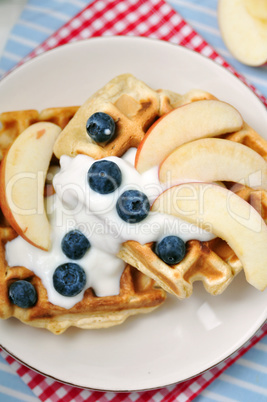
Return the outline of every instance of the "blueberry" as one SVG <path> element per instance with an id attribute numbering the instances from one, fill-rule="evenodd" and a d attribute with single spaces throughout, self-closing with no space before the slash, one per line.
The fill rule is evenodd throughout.
<path id="1" fill-rule="evenodd" d="M 97 112 L 92 115 L 91 116 L 87 121 L 86 125 L 86 129 L 89 136 L 96 142 L 100 143 L 105 142 L 109 140 L 114 136 L 115 130 L 115 125 L 114 121 L 111 116 L 105 113 L 101 112 Z"/>
<path id="2" fill-rule="evenodd" d="M 85 286 L 86 282 L 86 275 L 84 270 L 78 264 L 74 263 L 66 263 L 57 267 L 54 273 L 53 278 L 53 285 L 57 292 L 64 296 L 70 297 L 75 296 L 81 292 Z"/>
<path id="3" fill-rule="evenodd" d="M 75 260 L 81 259 L 85 254 L 91 246 L 89 241 L 86 236 L 85 236 L 78 230 L 73 230 L 69 232 L 63 237 L 61 244 L 61 247 L 64 254 L 69 258 Z"/>
<path id="4" fill-rule="evenodd" d="M 35 305 L 37 301 L 37 293 L 35 287 L 29 282 L 25 280 L 19 280 L 17 281 L 12 283 L 10 287 L 9 288 L 9 298 L 11 299 L 12 303 L 22 308 L 27 308 L 31 307 Z"/>
<path id="5" fill-rule="evenodd" d="M 103 194 L 108 194 L 113 192 L 121 185 L 122 177 L 121 171 L 117 164 L 111 161 L 105 160 L 101 160 L 93 163 L 90 168 L 88 172 L 88 180 L 90 188 L 98 193 Z"/>
<path id="6" fill-rule="evenodd" d="M 116 206 L 117 212 L 121 219 L 129 223 L 137 223 L 141 221 L 146 218 L 149 212 L 150 208 L 149 200 L 145 194 L 137 190 L 127 190 L 120 196 L 117 202 Z"/>
<path id="7" fill-rule="evenodd" d="M 167 264 L 170 265 L 177 264 L 181 261 L 182 261 L 186 253 L 186 247 L 184 241 L 180 238 L 176 236 L 166 236 L 158 243 L 156 243 L 155 250 L 155 252 L 159 257 L 161 259 Z"/>

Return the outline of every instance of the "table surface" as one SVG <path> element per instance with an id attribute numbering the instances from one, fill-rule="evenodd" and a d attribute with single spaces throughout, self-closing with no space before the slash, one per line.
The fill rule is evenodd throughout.
<path id="1" fill-rule="evenodd" d="M 262 402 L 267 401 L 267 339 L 265 337 L 247 353 L 232 366 L 228 369 L 204 391 L 194 400 L 198 402 L 225 401 L 249 401 Z M 245 66 L 235 60 L 226 48 L 222 40 L 217 23 L 217 0 L 190 0 L 186 1 L 180 0 L 168 0 L 169 4 L 184 17 L 184 19 L 226 59 L 238 72 L 243 74 L 252 83 L 267 97 L 267 68 L 265 67 L 258 69 Z M 10 402 L 27 401 L 39 401 L 16 373 L 11 368 L 0 355 L 0 401 Z M 0 0 L 0 58 L 4 53 L 7 40 L 14 25 L 18 20 L 21 13 L 27 4 L 28 0 Z M 76 3 L 77 7 L 83 8 L 85 4 L 91 2 L 72 0 L 72 3 Z M 48 34 L 44 32 L 43 41 Z M 47 4 L 39 0 L 41 5 Z M 54 0 L 54 3 L 58 1 L 62 3 L 62 0 Z"/>

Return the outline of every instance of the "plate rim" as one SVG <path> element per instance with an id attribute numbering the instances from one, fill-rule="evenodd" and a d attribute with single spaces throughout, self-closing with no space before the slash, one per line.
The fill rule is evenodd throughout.
<path id="1" fill-rule="evenodd" d="M 49 54 L 60 51 L 68 47 L 74 47 L 78 45 L 82 45 L 84 43 L 102 41 L 140 41 L 145 41 L 178 48 L 186 53 L 188 52 L 195 55 L 203 60 L 214 65 L 242 84 L 246 88 L 247 88 L 254 97 L 258 102 L 263 111 L 267 111 L 266 107 L 259 97 L 246 83 L 241 80 L 231 71 L 227 68 L 221 65 L 214 60 L 203 54 L 194 50 L 173 42 L 169 42 L 164 40 L 153 37 L 149 37 L 129 35 L 102 35 L 104 36 L 92 37 L 84 39 L 75 40 L 38 53 L 33 57 L 29 59 L 27 57 L 29 56 L 24 57 L 20 62 L 3 75 L 0 79 L 0 88 L 2 83 L 14 75 L 19 71 L 20 71 L 26 66 L 39 60 L 40 58 L 45 57 Z M 23 61 L 22 65 L 20 63 Z"/>
<path id="2" fill-rule="evenodd" d="M 51 375 L 45 373 L 33 367 L 14 355 L 10 352 L 4 347 L 0 343 L 0 348 L 10 356 L 17 361 L 33 371 L 45 377 L 53 380 L 65 385 L 81 389 L 82 390 L 86 390 L 107 393 L 130 393 L 139 392 L 139 393 L 159 390 L 163 388 L 174 386 L 178 385 L 184 382 L 189 381 L 199 376 L 204 374 L 208 371 L 214 368 L 233 356 L 234 354 L 239 352 L 243 348 L 245 344 L 249 342 L 263 326 L 267 321 L 267 317 L 264 321 L 254 333 L 240 346 L 236 350 L 232 352 L 226 357 L 202 371 L 197 374 L 191 376 L 184 380 L 181 380 L 176 382 L 172 382 L 165 385 L 156 386 L 151 388 L 144 388 L 131 390 L 127 389 L 113 390 L 115 389 L 102 389 L 94 388 L 87 386 L 83 386 L 77 385 L 73 383 L 59 379 Z"/>

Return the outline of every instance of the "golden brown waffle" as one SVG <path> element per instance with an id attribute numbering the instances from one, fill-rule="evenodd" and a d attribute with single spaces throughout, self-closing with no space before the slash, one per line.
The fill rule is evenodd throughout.
<path id="1" fill-rule="evenodd" d="M 228 135 L 224 137 L 229 140 L 241 143 L 249 147 L 258 153 L 267 161 L 267 141 L 264 139 L 253 129 L 246 123 L 245 122 L 243 127 L 240 131 Z"/>
<path id="2" fill-rule="evenodd" d="M 71 121 L 62 132 L 55 143 L 54 152 L 58 158 L 62 155 L 74 156 L 78 154 L 86 154 L 96 159 L 111 155 L 116 156 L 121 156 L 128 148 L 137 146 L 143 137 L 146 130 L 154 121 L 158 115 L 159 111 L 159 95 L 145 84 L 129 74 L 125 74 L 117 77 L 112 80 L 87 100 L 79 109 Z M 101 144 L 95 143 L 88 135 L 86 131 L 86 123 L 89 117 L 96 112 L 103 112 L 108 114 L 112 117 L 116 124 L 116 130 L 115 137 L 107 143 Z"/>
<path id="3" fill-rule="evenodd" d="M 4 246 L 6 242 L 12 240 L 17 235 L 12 228 L 1 226 L 0 231 L 1 242 L 0 248 L 0 317 L 5 319 L 13 316 L 27 324 L 36 327 L 45 328 L 54 333 L 59 334 L 65 331 L 68 327 L 73 326 L 86 329 L 99 328 L 105 328 L 122 323 L 129 316 L 141 313 L 147 313 L 152 311 L 157 307 L 164 302 L 166 296 L 164 291 L 154 284 L 155 282 L 131 266 L 126 265 L 120 281 L 120 294 L 115 296 L 101 297 L 96 297 L 91 288 L 86 290 L 83 300 L 78 303 L 72 308 L 67 310 L 61 307 L 51 304 L 48 300 L 46 291 L 40 279 L 31 271 L 24 267 L 8 267 L 5 260 L 5 251 Z M 8 296 L 8 291 L 10 284 L 17 280 L 26 280 L 31 282 L 37 290 L 38 298 L 36 305 L 30 308 L 24 309 L 12 304 Z"/>
<path id="4" fill-rule="evenodd" d="M 130 74 L 125 74 L 117 77 L 112 80 L 92 96 L 83 104 L 70 122 L 62 132 L 55 143 L 54 152 L 58 158 L 62 155 L 74 156 L 78 154 L 85 154 L 97 159 L 109 156 L 121 156 L 131 147 L 137 147 L 143 138 L 147 130 L 158 117 L 178 106 L 201 99 L 208 99 L 213 96 L 206 92 L 198 90 L 191 91 L 183 96 L 170 91 L 156 91 L 147 86 L 144 82 L 140 81 Z M 86 131 L 86 123 L 89 117 L 96 112 L 103 112 L 109 114 L 116 123 L 116 128 L 115 137 L 107 143 L 101 144 L 95 143 L 88 135 Z"/>
<path id="5" fill-rule="evenodd" d="M 256 209 L 259 214 L 260 214 L 266 223 L 267 225 L 267 192 L 264 190 L 254 190 L 251 188 L 240 184 L 234 183 L 228 183 L 227 186 L 229 189 L 238 195 L 246 201 Z"/>
<path id="6" fill-rule="evenodd" d="M 160 106 L 159 117 L 173 109 L 186 104 L 189 103 L 201 100 L 208 100 L 212 99 L 216 100 L 216 97 L 209 93 L 205 91 L 197 89 L 193 89 L 182 95 L 169 90 L 160 89 L 156 91 L 160 96 Z"/>
<path id="7" fill-rule="evenodd" d="M 58 125 L 63 129 L 74 115 L 78 109 L 75 105 L 70 107 L 66 107 L 48 108 L 40 112 L 36 110 L 25 110 L 6 112 L 0 114 L 0 160 L 2 159 L 5 153 L 17 136 L 25 130 L 29 126 L 37 122 L 45 121 L 53 123 Z"/>
<path id="8" fill-rule="evenodd" d="M 160 284 L 163 289 L 181 299 L 191 296 L 193 289 L 193 282 L 198 281 L 202 281 L 207 292 L 213 295 L 221 294 L 233 279 L 242 269 L 242 265 L 229 246 L 222 240 L 218 238 L 208 242 L 202 242 L 195 240 L 187 242 L 186 256 L 181 263 L 171 266 L 166 264 L 153 252 L 153 244 L 140 245 L 139 243 L 132 241 L 125 242 L 120 250 L 119 255 L 123 260 L 138 268 L 142 272 L 154 279 Z"/>

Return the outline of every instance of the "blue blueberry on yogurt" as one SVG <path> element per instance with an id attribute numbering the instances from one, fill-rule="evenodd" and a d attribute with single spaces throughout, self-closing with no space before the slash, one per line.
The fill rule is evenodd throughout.
<path id="1" fill-rule="evenodd" d="M 121 194 L 121 195 L 118 199 L 116 204 L 116 208 L 117 212 L 121 219 L 128 223 L 137 223 L 141 221 L 146 218 L 149 212 L 150 208 L 149 201 L 147 197 L 144 193 L 137 190 L 128 190 Z"/>
<path id="2" fill-rule="evenodd" d="M 177 264 L 182 261 L 185 256 L 186 252 L 186 247 L 184 241 L 180 238 L 176 236 L 165 236 L 160 242 L 156 243 L 155 248 L 155 252 L 166 264 L 171 265 Z"/>
<path id="3" fill-rule="evenodd" d="M 108 141 L 114 136 L 115 130 L 115 123 L 111 116 L 105 113 L 101 112 L 97 112 L 92 115 L 91 115 L 87 121 L 86 126 L 86 130 L 88 134 L 95 142 L 100 143 Z"/>
<path id="4" fill-rule="evenodd" d="M 78 295 L 84 288 L 86 283 L 86 276 L 85 272 L 82 267 L 75 263 L 64 263 L 66 264 L 59 265 L 56 269 L 53 276 L 53 284 L 56 291 L 60 294 L 64 296 L 71 297 Z"/>
<path id="5" fill-rule="evenodd" d="M 69 258 L 73 260 L 77 260 L 82 258 L 90 248 L 91 246 L 90 242 L 84 234 L 78 230 L 72 230 L 67 233 L 63 238 L 61 243 L 61 247 L 64 254 Z"/>
<path id="6" fill-rule="evenodd" d="M 88 171 L 88 175 L 87 176 L 89 185 L 91 189 L 98 193 L 103 194 L 108 194 L 113 192 L 121 185 L 122 179 L 122 174 L 120 169 L 117 164 L 111 161 L 107 160 L 100 160 L 93 163 Z"/>
<path id="7" fill-rule="evenodd" d="M 37 293 L 35 287 L 29 282 L 25 280 L 19 280 L 17 281 L 12 283 L 9 288 L 9 297 L 12 303 L 22 308 L 28 308 L 32 307 L 36 304 L 37 300 Z"/>

